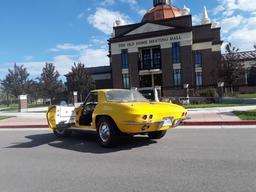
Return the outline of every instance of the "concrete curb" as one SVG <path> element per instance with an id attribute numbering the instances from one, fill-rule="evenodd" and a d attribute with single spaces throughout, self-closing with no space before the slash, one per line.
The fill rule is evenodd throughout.
<path id="1" fill-rule="evenodd" d="M 46 125 L 12 125 L 0 126 L 0 129 L 15 129 L 30 128 L 49 128 L 49 126 L 45 124 Z"/>
<path id="2" fill-rule="evenodd" d="M 233 126 L 242 125 L 255 125 L 256 128 L 256 121 L 221 121 L 217 122 L 217 121 L 215 122 L 185 122 L 181 125 L 186 126 L 230 126 L 235 125 Z"/>
<path id="3" fill-rule="evenodd" d="M 245 125 L 251 126 L 255 125 L 255 129 L 256 127 L 256 121 L 221 121 L 217 122 L 184 122 L 180 125 L 183 126 L 237 126 L 241 125 L 242 126 L 247 126 Z M 46 124 L 42 125 L 12 125 L 0 126 L 0 129 L 14 129 L 31 128 L 46 128 L 50 127 Z"/>

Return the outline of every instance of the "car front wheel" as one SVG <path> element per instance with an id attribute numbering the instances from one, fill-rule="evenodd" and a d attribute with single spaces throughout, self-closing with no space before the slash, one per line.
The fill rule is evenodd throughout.
<path id="1" fill-rule="evenodd" d="M 160 139 L 166 135 L 167 131 L 166 130 L 164 131 L 160 131 L 152 132 L 148 133 L 148 137 L 151 139 Z"/>
<path id="2" fill-rule="evenodd" d="M 113 120 L 107 117 L 101 117 L 98 122 L 97 125 L 97 137 L 99 144 L 103 146 L 104 147 L 113 147 L 117 145 L 119 137 L 119 132 L 117 127 L 113 121 Z"/>
<path id="3" fill-rule="evenodd" d="M 65 138 L 71 136 L 72 132 L 72 131 L 64 129 L 57 128 L 53 130 L 54 135 L 59 138 Z"/>

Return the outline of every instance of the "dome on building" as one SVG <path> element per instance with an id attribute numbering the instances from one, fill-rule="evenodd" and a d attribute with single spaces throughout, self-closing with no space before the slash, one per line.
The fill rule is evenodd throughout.
<path id="1" fill-rule="evenodd" d="M 181 16 L 181 10 L 175 7 L 170 5 L 170 0 L 154 0 L 153 3 L 154 7 L 145 14 L 142 20 L 142 22 L 153 21 L 167 19 L 173 18 Z"/>

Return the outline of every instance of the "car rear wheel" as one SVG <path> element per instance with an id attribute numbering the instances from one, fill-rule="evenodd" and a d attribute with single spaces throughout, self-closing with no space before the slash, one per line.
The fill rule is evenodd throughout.
<path id="1" fill-rule="evenodd" d="M 104 147 L 113 147 L 117 145 L 119 137 L 119 132 L 117 127 L 113 121 L 113 120 L 107 117 L 101 117 L 97 123 L 97 137 L 99 144 L 103 146 Z"/>
<path id="2" fill-rule="evenodd" d="M 71 136 L 72 132 L 72 131 L 62 128 L 57 128 L 53 130 L 54 135 L 59 138 L 65 138 Z"/>
<path id="3" fill-rule="evenodd" d="M 148 133 L 148 137 L 151 139 L 160 139 L 166 135 L 167 131 L 166 130 L 164 131 L 160 131 L 152 132 Z"/>

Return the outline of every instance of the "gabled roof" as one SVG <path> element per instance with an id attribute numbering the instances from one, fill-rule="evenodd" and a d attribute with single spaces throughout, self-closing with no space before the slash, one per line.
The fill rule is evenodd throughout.
<path id="1" fill-rule="evenodd" d="M 247 51 L 243 52 L 238 52 L 237 55 L 238 53 L 237 58 L 239 58 L 241 60 L 247 61 L 251 60 L 255 60 L 256 62 L 256 51 Z M 222 55 L 224 60 L 228 59 L 227 58 L 227 55 L 229 54 L 224 54 Z"/>
<path id="2" fill-rule="evenodd" d="M 152 23 L 142 23 L 144 24 L 140 26 L 131 31 L 124 35 L 132 35 L 144 33 L 159 31 L 164 30 L 170 29 L 174 29 L 176 27 L 174 27 L 163 25 Z"/>

